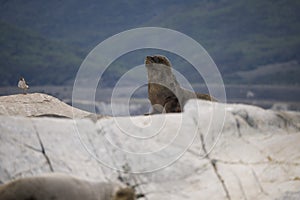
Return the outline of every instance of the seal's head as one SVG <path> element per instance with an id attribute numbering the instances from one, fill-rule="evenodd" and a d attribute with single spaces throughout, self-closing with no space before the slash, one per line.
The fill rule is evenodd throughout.
<path id="1" fill-rule="evenodd" d="M 122 188 L 118 190 L 113 198 L 113 200 L 135 200 L 136 198 L 135 192 L 134 189 L 127 187 L 126 188 Z"/>
<path id="2" fill-rule="evenodd" d="M 152 56 L 146 56 L 145 63 L 147 67 L 147 65 L 156 64 L 161 64 L 171 67 L 171 64 L 169 60 L 165 56 L 159 55 L 156 55 Z"/>

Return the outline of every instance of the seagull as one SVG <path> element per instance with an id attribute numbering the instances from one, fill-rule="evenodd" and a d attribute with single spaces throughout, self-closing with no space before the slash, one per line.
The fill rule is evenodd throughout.
<path id="1" fill-rule="evenodd" d="M 29 87 L 26 83 L 25 79 L 22 77 L 21 76 L 18 83 L 18 87 L 24 91 L 24 94 L 26 94 L 26 90 L 30 88 Z"/>

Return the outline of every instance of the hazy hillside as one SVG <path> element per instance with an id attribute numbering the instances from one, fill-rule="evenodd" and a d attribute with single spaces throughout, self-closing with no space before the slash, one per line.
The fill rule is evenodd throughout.
<path id="1" fill-rule="evenodd" d="M 168 13 L 154 20 L 164 26 L 177 29 L 188 33 L 204 45 L 216 60 L 216 61 L 225 65 L 222 69 L 226 72 L 232 72 L 238 70 L 243 70 L 256 67 L 259 65 L 295 59 L 300 59 L 297 54 L 300 50 L 300 27 L 299 23 L 300 15 L 298 11 L 300 7 L 300 2 L 291 0 L 283 1 L 262 1 L 256 0 L 246 1 L 233 0 L 229 1 L 200 1 L 193 6 L 178 7 L 176 11 L 171 11 L 174 15 Z"/>
<path id="2" fill-rule="evenodd" d="M 78 56 L 79 55 L 78 51 L 60 43 L 51 41 L 42 37 L 37 34 L 22 30 L 0 21 L 0 32 L 1 30 L 0 39 L 0 75 L 1 85 L 16 85 L 20 75 L 26 75 L 26 79 L 31 85 L 38 84 L 62 84 L 75 76 L 75 67 L 79 65 L 81 61 Z"/>
<path id="3" fill-rule="evenodd" d="M 0 1 L 0 19 L 9 24 L 1 24 L 1 49 L 1 61 L 0 71 L 5 71 L 6 75 L 1 75 L 1 85 L 12 84 L 16 71 L 20 72 L 29 76 L 38 70 L 46 75 L 41 79 L 31 79 L 38 84 L 61 84 L 74 77 L 75 73 L 86 54 L 98 43 L 110 36 L 124 30 L 144 26 L 162 26 L 180 31 L 194 38 L 206 48 L 216 62 L 227 82 L 234 83 L 256 83 L 277 84 L 276 78 L 281 75 L 280 84 L 299 84 L 300 67 L 298 63 L 300 48 L 300 12 L 300 2 L 292 0 L 272 0 L 263 1 L 255 0 L 241 1 L 237 0 L 189 1 L 144 1 L 134 0 L 129 2 L 119 1 L 94 1 L 67 0 L 41 1 L 35 0 L 26 2 L 19 0 Z M 241 71 L 252 71 L 261 66 L 275 64 L 276 74 L 272 73 L 272 68 L 268 67 L 271 74 L 266 73 L 259 79 L 245 79 L 239 75 Z M 48 44 L 49 39 L 49 44 L 55 52 L 50 48 L 46 48 L 52 56 L 54 61 L 47 56 L 39 56 L 41 41 Z M 298 67 L 289 67 L 278 70 L 277 64 L 292 61 Z M 18 43 L 19 53 L 19 62 L 11 53 L 15 47 L 3 48 Z M 114 74 L 109 76 L 115 79 L 125 70 L 111 70 Z M 69 73 L 47 73 L 53 69 L 59 72 L 63 71 Z M 22 35 L 22 37 L 15 36 L 11 38 L 7 35 Z M 193 75 L 193 71 L 186 71 L 188 75 Z M 16 68 L 10 67 L 9 63 L 15 64 Z M 77 54 L 82 50 L 85 53 Z M 49 76 L 54 76 L 58 81 Z M 30 43 L 26 37 L 30 37 Z M 71 46 L 67 47 L 61 43 Z"/>
<path id="4" fill-rule="evenodd" d="M 78 0 L 63 0 L 43 1 L 35 0 L 27 2 L 20 0 L 15 0 L 11 1 L 3 1 L 0 10 L 0 18 L 11 23 L 23 28 L 31 29 L 47 37 L 63 40 L 80 45 L 83 48 L 92 48 L 97 44 L 107 37 L 130 28 L 134 28 L 147 22 L 156 16 L 161 15 L 167 6 L 168 4 L 168 0 L 162 3 L 158 0 L 150 1 L 145 1 L 133 0 L 129 2 L 119 1 L 106 1 L 92 0 L 87 2 Z M 177 0 L 171 2 L 176 3 L 181 1 Z"/>

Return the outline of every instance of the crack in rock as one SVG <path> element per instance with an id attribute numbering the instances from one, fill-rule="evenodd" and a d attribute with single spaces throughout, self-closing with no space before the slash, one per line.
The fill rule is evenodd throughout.
<path id="1" fill-rule="evenodd" d="M 31 102 L 21 101 L 12 101 L 14 102 L 10 101 L 3 101 L 1 102 L 10 103 L 15 103 L 30 104 L 36 104 L 34 103 L 38 104 L 42 104 L 46 102 L 51 102 L 51 100 L 47 99 L 43 99 L 45 100 L 37 101 L 33 101 L 35 102 L 29 101 Z"/>
<path id="2" fill-rule="evenodd" d="M 269 195 L 263 188 L 261 184 L 255 171 L 251 168 L 252 173 L 258 185 L 261 192 L 266 195 Z"/>
<path id="3" fill-rule="evenodd" d="M 282 161 L 275 160 L 270 157 L 267 157 L 268 161 L 254 162 L 246 162 L 239 160 L 241 161 L 229 161 L 217 159 L 215 159 L 216 161 L 224 164 L 235 165 L 262 165 L 266 164 L 271 165 L 287 165 L 300 166 L 300 163 L 294 163 Z"/>
<path id="4" fill-rule="evenodd" d="M 217 160 L 213 159 L 211 159 L 208 152 L 207 151 L 204 140 L 202 132 L 200 131 L 198 126 L 197 125 L 197 121 L 198 120 L 194 119 L 195 126 L 198 127 L 198 131 L 199 133 L 202 146 L 203 151 L 205 154 L 205 158 L 208 159 L 217 177 L 220 182 L 225 193 L 227 199 L 230 200 L 231 200 L 231 196 L 230 195 L 227 187 L 224 180 L 219 172 L 216 163 L 217 165 Z"/>
<path id="5" fill-rule="evenodd" d="M 49 157 L 48 156 L 45 150 L 45 148 L 39 134 L 35 125 L 33 123 L 33 127 L 37 136 L 39 143 L 41 147 L 41 151 L 46 160 L 46 161 L 49 166 L 50 171 L 53 172 L 54 172 L 54 170 Z"/>
<path id="6" fill-rule="evenodd" d="M 237 117 L 235 117 L 236 126 L 237 128 L 238 136 L 241 137 L 242 135 L 241 134 L 240 123 Z"/>
<path id="7" fill-rule="evenodd" d="M 255 121 L 252 117 L 251 118 L 246 110 L 245 110 L 240 110 L 232 112 L 233 115 L 238 116 L 244 120 L 248 125 L 249 126 L 255 128 L 257 128 L 257 124 L 256 126 Z"/>
<path id="8" fill-rule="evenodd" d="M 277 114 L 276 112 L 276 116 L 282 120 L 284 124 L 285 128 L 285 129 L 289 130 L 286 128 L 291 127 L 295 128 L 297 131 L 300 131 L 300 128 L 297 124 L 293 123 L 293 120 L 289 119 L 288 120 L 289 116 L 286 116 L 288 115 L 282 112 L 278 112 Z"/>
<path id="9" fill-rule="evenodd" d="M 243 199 L 246 200 L 247 200 L 247 198 L 244 188 L 240 179 L 239 176 L 234 173 L 233 173 L 236 178 L 240 189 L 243 196 Z"/>
<path id="10" fill-rule="evenodd" d="M 23 145 L 28 148 L 32 150 L 37 152 L 42 153 L 42 150 L 36 148 L 32 146 L 25 143 Z"/>
<path id="11" fill-rule="evenodd" d="M 213 167 L 214 171 L 222 185 L 224 192 L 225 190 L 226 198 L 229 200 L 231 200 L 231 198 L 229 194 L 229 192 L 225 183 L 225 182 L 220 173 L 219 173 L 216 165 L 217 161 L 213 159 L 210 159 L 208 156 L 208 160 L 209 159 L 211 164 Z"/>
<path id="12" fill-rule="evenodd" d="M 34 115 L 28 116 L 31 117 L 46 117 L 57 118 L 61 118 L 70 119 L 72 118 L 63 115 L 57 114 L 53 114 L 51 113 L 49 114 L 45 113 L 47 114 Z"/>

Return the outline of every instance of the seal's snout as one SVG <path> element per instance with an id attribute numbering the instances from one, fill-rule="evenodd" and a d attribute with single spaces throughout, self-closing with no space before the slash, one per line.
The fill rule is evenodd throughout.
<path id="1" fill-rule="evenodd" d="M 171 63 L 169 61 L 165 56 L 159 55 L 155 55 L 153 56 L 146 56 L 145 63 L 146 65 L 151 66 L 153 65 L 151 64 L 158 64 L 165 65 L 169 67 L 171 67 Z"/>
<path id="2" fill-rule="evenodd" d="M 159 63 L 157 64 L 161 63 L 161 60 L 159 56 L 147 56 L 146 59 L 151 63 Z"/>
<path id="3" fill-rule="evenodd" d="M 152 62 L 155 63 L 160 63 L 160 58 L 158 56 L 154 56 L 152 57 L 151 58 Z"/>

